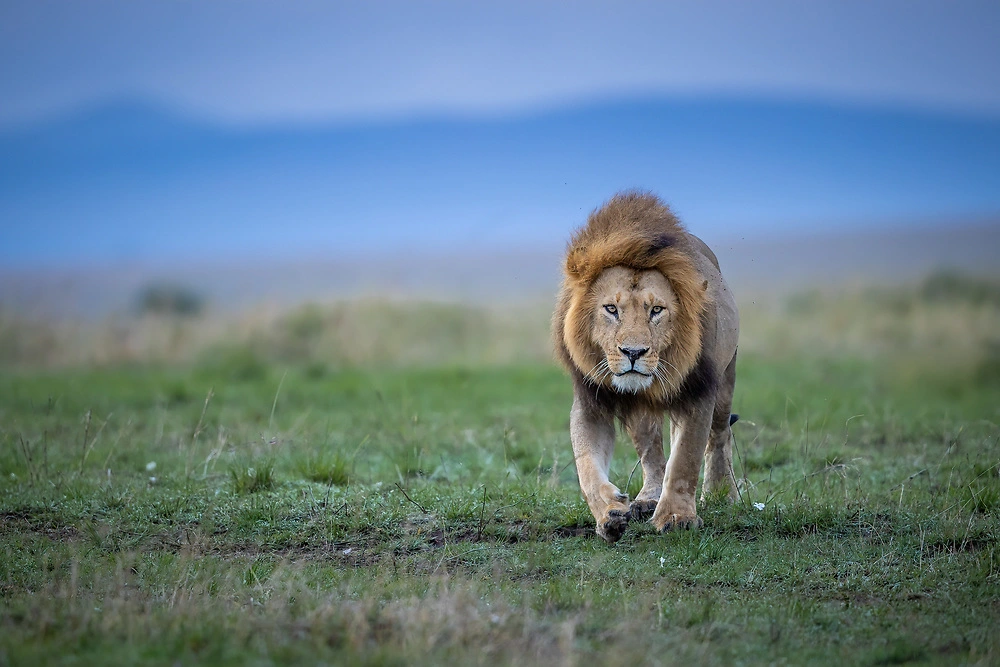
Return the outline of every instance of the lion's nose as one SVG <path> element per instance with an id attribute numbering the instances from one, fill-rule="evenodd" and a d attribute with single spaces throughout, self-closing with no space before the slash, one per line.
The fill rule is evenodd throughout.
<path id="1" fill-rule="evenodd" d="M 619 350 L 629 359 L 633 366 L 638 359 L 648 352 L 649 348 L 619 347 Z"/>

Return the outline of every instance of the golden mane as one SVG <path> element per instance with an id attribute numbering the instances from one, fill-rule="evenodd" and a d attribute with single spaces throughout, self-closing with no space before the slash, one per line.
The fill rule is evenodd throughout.
<path id="1" fill-rule="evenodd" d="M 602 351 L 591 339 L 590 324 L 596 306 L 590 289 L 602 271 L 616 265 L 636 270 L 657 270 L 667 278 L 679 301 L 679 309 L 674 322 L 674 340 L 663 356 L 670 369 L 669 383 L 656 383 L 647 390 L 648 398 L 656 402 L 669 402 L 698 363 L 702 346 L 702 317 L 708 307 L 707 284 L 692 258 L 693 248 L 686 230 L 665 204 L 652 194 L 638 191 L 626 191 L 618 194 L 589 215 L 586 225 L 575 233 L 569 244 L 564 266 L 564 281 L 553 323 L 553 332 L 560 359 L 572 374 L 586 376 L 601 359 Z"/>

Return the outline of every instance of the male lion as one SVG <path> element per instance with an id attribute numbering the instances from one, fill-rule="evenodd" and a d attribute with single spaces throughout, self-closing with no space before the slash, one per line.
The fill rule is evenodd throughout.
<path id="1" fill-rule="evenodd" d="M 570 432 L 581 489 L 596 520 L 596 533 L 610 543 L 620 539 L 630 519 L 649 519 L 660 530 L 702 526 L 696 511 L 695 492 L 703 458 L 706 462 L 702 500 L 709 493 L 722 493 L 735 500 L 730 434 L 738 333 L 738 312 L 714 254 L 700 239 L 688 233 L 664 203 L 649 193 L 621 192 L 589 216 L 587 224 L 572 237 L 564 264 L 564 280 L 553 318 L 553 334 L 560 359 L 573 377 L 574 399 L 570 417 Z M 643 486 L 633 502 L 607 478 L 615 440 L 614 418 L 618 419 L 634 442 L 642 466 Z M 663 446 L 664 413 L 670 418 L 670 456 L 665 460 Z"/>

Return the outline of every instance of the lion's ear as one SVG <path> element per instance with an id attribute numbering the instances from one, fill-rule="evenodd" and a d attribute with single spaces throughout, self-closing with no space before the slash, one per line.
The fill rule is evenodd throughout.
<path id="1" fill-rule="evenodd" d="M 565 271 L 568 276 L 574 279 L 580 279 L 585 270 L 584 253 L 578 250 L 573 250 L 567 255 L 565 263 Z"/>

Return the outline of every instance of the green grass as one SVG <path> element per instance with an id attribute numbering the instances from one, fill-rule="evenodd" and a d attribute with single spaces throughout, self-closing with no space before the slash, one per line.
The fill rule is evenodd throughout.
<path id="1" fill-rule="evenodd" d="M 741 502 L 704 505 L 702 531 L 661 535 L 638 523 L 613 547 L 599 540 L 577 486 L 568 437 L 569 381 L 550 365 L 354 370 L 222 358 L 185 369 L 132 367 L 5 374 L 0 384 L 0 664 L 265 664 L 295 662 L 345 664 L 518 664 L 937 663 L 1000 664 L 1000 382 L 973 369 L 942 376 L 939 368 L 865 361 L 846 356 L 743 355 L 735 403 Z M 624 487 L 637 457 L 621 439 L 612 468 L 613 481 Z"/>

